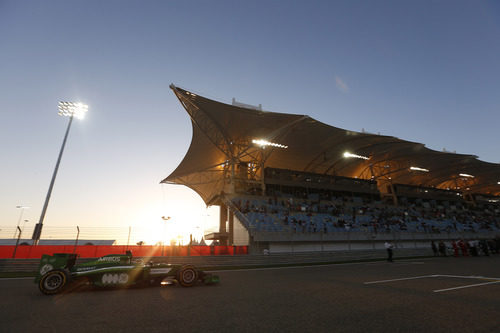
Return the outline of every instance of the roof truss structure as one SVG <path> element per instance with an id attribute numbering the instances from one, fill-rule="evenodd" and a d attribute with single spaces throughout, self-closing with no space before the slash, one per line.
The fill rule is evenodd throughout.
<path id="1" fill-rule="evenodd" d="M 234 191 L 238 182 L 256 183 L 263 182 L 263 168 L 268 167 L 356 178 L 383 180 L 403 184 L 444 189 L 455 189 L 490 195 L 500 195 L 500 164 L 490 163 L 478 160 L 477 156 L 436 151 L 426 148 L 424 144 L 407 141 L 395 137 L 350 131 L 325 124 L 307 116 L 263 111 L 234 106 L 208 99 L 183 89 L 171 85 L 172 90 L 191 118 L 193 135 L 190 147 L 182 162 L 163 182 L 186 185 L 196 191 L 208 205 L 226 191 Z M 287 146 L 287 150 L 270 146 L 264 147 L 254 144 L 251 140 L 265 140 Z M 345 151 L 365 158 L 345 158 Z M 415 167 L 428 171 L 411 170 Z"/>

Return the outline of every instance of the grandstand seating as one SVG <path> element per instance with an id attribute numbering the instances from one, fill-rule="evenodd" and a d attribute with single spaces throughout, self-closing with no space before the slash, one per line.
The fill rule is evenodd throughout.
<path id="1" fill-rule="evenodd" d="M 479 207 L 475 209 L 461 204 L 454 205 L 433 200 L 426 201 L 420 200 L 416 203 L 402 204 L 396 206 L 384 204 L 379 200 L 368 200 L 360 196 L 334 196 L 328 199 L 313 200 L 309 198 L 318 198 L 318 193 L 310 194 L 305 198 L 277 192 L 272 196 L 259 196 L 239 195 L 231 199 L 237 210 L 237 215 L 251 233 L 263 231 L 270 232 L 311 233 L 326 233 L 355 231 L 375 233 L 392 232 L 416 232 L 427 233 L 500 231 L 500 209 Z"/>

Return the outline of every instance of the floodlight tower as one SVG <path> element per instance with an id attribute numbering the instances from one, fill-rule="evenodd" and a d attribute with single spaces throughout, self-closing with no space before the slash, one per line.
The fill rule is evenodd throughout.
<path id="1" fill-rule="evenodd" d="M 88 110 L 88 106 L 82 103 L 66 102 L 59 102 L 58 107 L 59 110 L 58 115 L 63 116 L 69 116 L 68 124 L 55 168 L 52 177 L 46 197 L 45 201 L 39 221 L 36 225 L 32 237 L 34 245 L 37 245 L 40 239 L 44 219 L 57 173 L 62 156 L 74 116 L 79 119 L 83 119 L 85 114 Z"/>

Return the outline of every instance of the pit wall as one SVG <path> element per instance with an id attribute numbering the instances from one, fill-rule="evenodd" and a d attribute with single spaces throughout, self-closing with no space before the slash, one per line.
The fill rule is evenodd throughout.
<path id="1" fill-rule="evenodd" d="M 324 252 L 348 251 L 369 250 L 385 250 L 385 242 L 389 240 L 396 248 L 403 249 L 430 249 L 432 240 L 436 243 L 443 241 L 448 248 L 451 248 L 451 242 L 454 240 L 469 240 L 492 239 L 500 236 L 499 232 L 485 232 L 477 233 L 467 232 L 443 233 L 439 234 L 435 233 L 411 233 L 407 232 L 395 233 L 342 232 L 326 233 L 293 233 L 271 232 L 261 232 L 251 231 L 250 246 L 250 254 L 258 254 L 268 251 L 272 253 Z"/>
<path id="2" fill-rule="evenodd" d="M 74 247 L 73 245 L 60 246 L 50 245 L 40 245 L 36 246 L 26 245 L 16 247 L 11 245 L 7 246 L 0 246 L 0 258 L 22 258 L 26 259 L 33 258 L 40 258 L 44 254 L 51 255 L 55 253 L 76 253 L 82 258 L 95 258 L 110 254 L 123 254 L 128 250 L 132 252 L 133 256 L 140 257 L 186 256 L 235 255 L 248 254 L 248 246 L 177 246 L 173 247 L 169 246 L 122 246 L 86 245 Z"/>
<path id="3" fill-rule="evenodd" d="M 270 253 L 283 253 L 306 252 L 326 252 L 372 250 L 385 250 L 385 242 L 350 242 L 320 243 L 316 242 L 312 243 L 304 242 L 291 242 L 287 243 L 283 242 L 276 243 L 270 242 L 266 242 L 258 245 L 258 248 L 267 248 Z M 397 249 L 431 249 L 431 245 L 430 241 L 418 241 L 414 242 L 402 241 L 392 242 L 396 250 Z"/>

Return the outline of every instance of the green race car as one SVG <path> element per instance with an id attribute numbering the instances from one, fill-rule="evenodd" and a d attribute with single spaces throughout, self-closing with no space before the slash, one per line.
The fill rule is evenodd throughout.
<path id="1" fill-rule="evenodd" d="M 145 264 L 140 260 L 133 260 L 131 251 L 124 254 L 112 254 L 101 257 L 96 260 L 76 265 L 77 254 L 57 253 L 53 255 L 42 255 L 35 281 L 38 285 L 41 292 L 47 295 L 58 294 L 71 285 L 88 285 L 98 287 L 125 287 L 137 285 L 158 285 L 176 282 L 185 287 L 190 287 L 199 282 L 209 285 L 219 283 L 219 277 L 215 275 L 198 270 L 192 265 L 175 265 L 159 263 L 158 264 L 150 263 Z"/>

